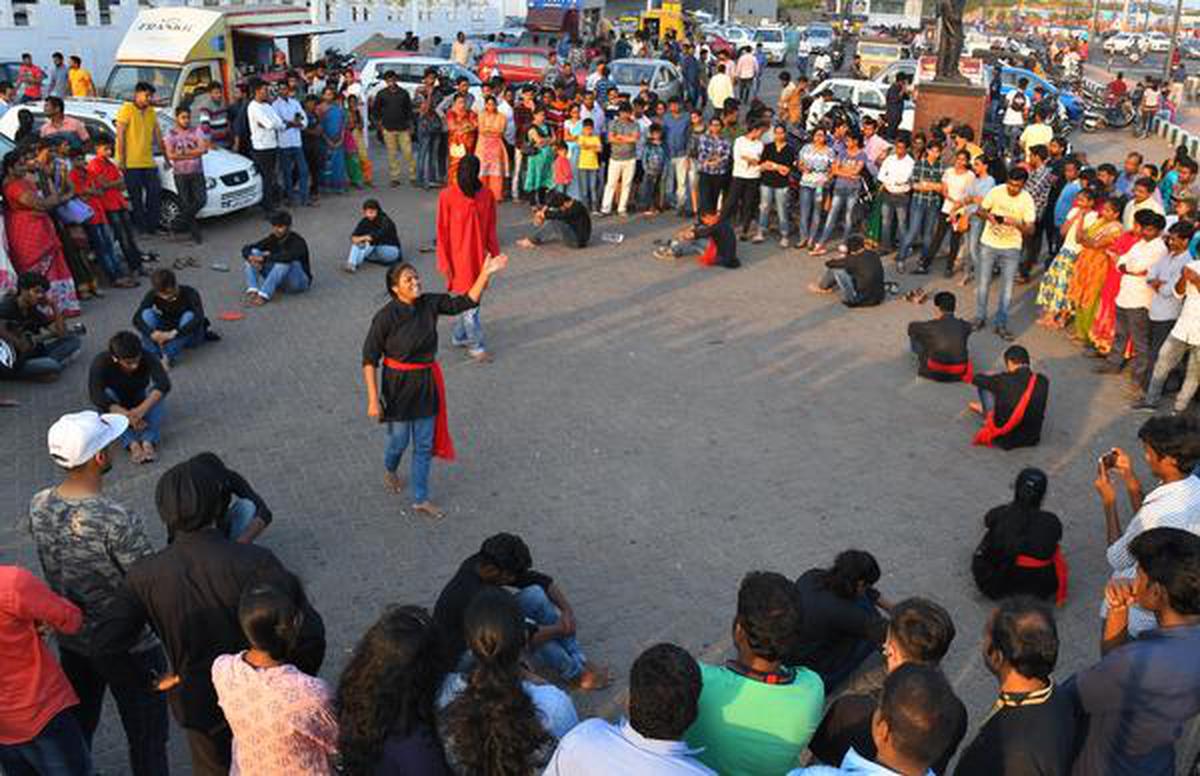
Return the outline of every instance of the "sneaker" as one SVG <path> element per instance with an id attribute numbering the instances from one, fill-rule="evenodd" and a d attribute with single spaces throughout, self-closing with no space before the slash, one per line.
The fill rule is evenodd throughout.
<path id="1" fill-rule="evenodd" d="M 764 231 L 760 230 L 755 233 L 751 239 L 751 242 L 755 244 L 759 244 L 765 241 Z"/>
<path id="2" fill-rule="evenodd" d="M 222 336 L 215 330 L 209 328 L 205 330 L 204 339 L 208 342 L 218 342 L 222 340 Z"/>
<path id="3" fill-rule="evenodd" d="M 790 243 L 788 237 L 782 237 L 779 242 L 779 247 L 785 249 L 790 248 Z"/>
<path id="4" fill-rule="evenodd" d="M 674 261 L 676 258 L 671 250 L 667 247 L 659 247 L 653 251 L 653 257 L 659 260 L 666 261 Z"/>

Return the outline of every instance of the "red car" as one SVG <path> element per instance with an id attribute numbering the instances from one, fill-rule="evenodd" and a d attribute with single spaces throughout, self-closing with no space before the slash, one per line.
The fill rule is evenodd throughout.
<path id="1" fill-rule="evenodd" d="M 493 47 L 484 51 L 478 60 L 476 71 L 481 80 L 487 81 L 498 75 L 508 84 L 522 84 L 532 82 L 541 82 L 549 63 L 549 53 L 551 49 L 547 47 Z M 582 87 L 586 77 L 577 74 L 578 84 Z"/>
<path id="2" fill-rule="evenodd" d="M 715 34 L 710 34 L 706 40 L 706 45 L 709 49 L 711 55 L 715 60 L 720 54 L 724 53 L 732 59 L 736 59 L 736 48 L 731 42 Z"/>

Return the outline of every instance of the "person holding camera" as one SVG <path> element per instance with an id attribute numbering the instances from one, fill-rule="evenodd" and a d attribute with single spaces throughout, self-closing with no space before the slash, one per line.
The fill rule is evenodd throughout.
<path id="1" fill-rule="evenodd" d="M 1179 528 L 1200 535 L 1200 479 L 1193 473 L 1200 458 L 1200 422 L 1188 415 L 1155 416 L 1147 420 L 1138 431 L 1144 458 L 1159 485 L 1144 495 L 1142 483 L 1134 471 L 1131 457 L 1123 449 L 1115 447 L 1099 458 L 1099 473 L 1094 483 L 1104 509 L 1107 547 L 1106 557 L 1115 579 L 1132 579 L 1137 565 L 1129 547 L 1142 532 L 1159 527 Z M 1134 606 L 1129 614 L 1129 633 L 1134 636 L 1155 627 L 1153 615 Z M 1134 516 L 1122 531 L 1113 474 L 1122 481 Z"/>

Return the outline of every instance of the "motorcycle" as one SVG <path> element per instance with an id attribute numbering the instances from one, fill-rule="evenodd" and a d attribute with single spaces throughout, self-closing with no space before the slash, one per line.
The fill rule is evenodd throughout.
<path id="1" fill-rule="evenodd" d="M 1081 127 L 1085 133 L 1092 133 L 1107 129 L 1122 129 L 1131 126 L 1137 117 L 1133 101 L 1127 96 L 1118 105 L 1111 107 L 1103 100 L 1089 100 L 1084 112 Z"/>
<path id="2" fill-rule="evenodd" d="M 355 68 L 357 61 L 355 54 L 342 53 L 337 47 L 325 49 L 324 58 L 327 69 L 338 71 L 346 70 Z"/>

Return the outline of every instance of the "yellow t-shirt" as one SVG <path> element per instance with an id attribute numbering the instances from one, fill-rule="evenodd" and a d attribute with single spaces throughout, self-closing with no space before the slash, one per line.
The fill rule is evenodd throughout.
<path id="1" fill-rule="evenodd" d="M 580 135 L 578 139 L 579 150 L 578 168 L 581 170 L 599 170 L 599 155 L 602 147 L 602 143 L 600 137 L 595 135 L 588 136 Z"/>
<path id="2" fill-rule="evenodd" d="M 1006 184 L 998 184 L 982 199 L 981 208 L 1004 218 L 1007 223 L 998 225 L 987 222 L 981 240 L 983 244 L 999 250 L 1021 249 L 1022 245 L 1022 233 L 1012 222 L 1032 223 L 1036 218 L 1036 208 L 1032 196 L 1024 189 L 1015 197 L 1009 195 Z"/>
<path id="3" fill-rule="evenodd" d="M 71 95 L 77 97 L 82 97 L 89 96 L 94 90 L 94 85 L 92 77 L 89 71 L 81 67 L 68 70 L 68 78 Z"/>
<path id="4" fill-rule="evenodd" d="M 1044 123 L 1028 125 L 1023 131 L 1020 137 L 1020 143 L 1026 154 L 1028 154 L 1030 148 L 1040 145 L 1047 145 L 1053 138 L 1053 129 L 1048 125 Z"/>
<path id="5" fill-rule="evenodd" d="M 146 169 L 155 167 L 153 156 L 153 137 L 157 119 L 155 109 L 150 106 L 141 111 L 131 102 L 126 102 L 117 113 L 116 124 L 126 124 L 124 149 L 125 155 L 125 167 L 132 169 Z M 116 162 L 122 163 L 119 157 Z"/>

